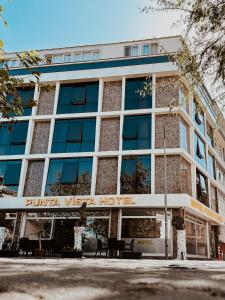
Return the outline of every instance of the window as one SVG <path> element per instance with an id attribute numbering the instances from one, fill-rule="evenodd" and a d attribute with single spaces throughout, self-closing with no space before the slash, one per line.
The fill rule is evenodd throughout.
<path id="1" fill-rule="evenodd" d="M 124 120 L 123 131 L 123 150 L 147 149 L 151 149 L 151 115 L 145 115 L 141 116 L 125 116 Z"/>
<path id="2" fill-rule="evenodd" d="M 57 196 L 60 195 L 86 195 L 90 194 L 91 185 L 92 163 L 92 158 L 67 158 L 65 159 L 52 159 L 50 162 L 47 181 L 45 193 L 47 195 Z"/>
<path id="3" fill-rule="evenodd" d="M 142 155 L 144 156 L 127 156 L 123 157 L 121 171 L 121 179 L 120 177 L 121 185 L 121 194 L 147 194 L 151 193 L 151 156 L 147 155 L 146 156 Z"/>
<path id="4" fill-rule="evenodd" d="M 124 50 L 125 56 L 138 56 L 139 54 L 139 46 L 137 45 L 133 45 L 129 46 L 125 46 Z"/>
<path id="5" fill-rule="evenodd" d="M 209 152 L 208 155 L 208 163 L 207 165 L 209 174 L 214 178 L 215 178 L 215 169 L 214 158 Z"/>
<path id="6" fill-rule="evenodd" d="M 85 61 L 91 60 L 91 52 L 83 52 L 82 56 L 82 60 Z"/>
<path id="7" fill-rule="evenodd" d="M 208 205 L 208 190 L 206 178 L 202 173 L 197 170 L 196 171 L 196 189 L 197 199 L 205 205 L 209 206 Z"/>
<path id="8" fill-rule="evenodd" d="M 75 152 L 81 152 L 94 151 L 95 139 L 95 130 L 96 122 L 95 118 L 90 118 L 86 119 L 66 120 L 56 120 L 53 138 L 52 148 L 51 153 Z"/>
<path id="9" fill-rule="evenodd" d="M 202 167 L 206 169 L 206 162 L 205 145 L 204 143 L 199 136 L 195 133 L 194 139 L 195 149 L 195 159 Z"/>
<path id="10" fill-rule="evenodd" d="M 144 96 L 140 95 L 139 91 L 143 89 L 146 78 L 131 78 L 133 79 L 128 79 L 126 80 L 125 99 L 125 108 L 126 110 L 137 109 L 142 109 L 151 108 L 152 106 L 152 95 L 147 94 L 149 95 Z"/>
<path id="11" fill-rule="evenodd" d="M 11 155 L 24 154 L 25 150 L 26 138 L 27 136 L 28 122 L 20 122 L 13 124 L 5 123 L 1 123 L 0 126 L 0 155 Z"/>
<path id="12" fill-rule="evenodd" d="M 11 195 L 12 196 L 16 196 L 15 192 L 18 190 L 19 182 L 21 167 L 21 160 L 16 160 L 12 161 L 0 161 L 0 176 L 3 177 L 3 186 L 5 186 L 8 191 L 7 194 Z"/>
<path id="13" fill-rule="evenodd" d="M 71 62 L 71 54 L 65 54 L 64 57 L 64 62 L 67 62 L 65 63 L 70 62 Z"/>
<path id="14" fill-rule="evenodd" d="M 63 55 L 62 54 L 60 55 L 54 55 L 52 59 L 52 63 L 62 63 L 63 61 Z"/>
<path id="15" fill-rule="evenodd" d="M 74 56 L 74 60 L 75 62 L 80 61 L 81 61 L 81 53 L 75 53 Z"/>
<path id="16" fill-rule="evenodd" d="M 14 68 L 15 67 L 19 67 L 20 61 L 18 60 L 11 60 L 11 64 L 10 67 Z"/>
<path id="17" fill-rule="evenodd" d="M 149 55 L 150 53 L 150 45 L 149 44 L 145 44 L 143 45 L 142 46 L 142 55 Z"/>
<path id="18" fill-rule="evenodd" d="M 158 43 L 152 43 L 151 46 L 151 54 L 158 54 Z"/>
<path id="19" fill-rule="evenodd" d="M 79 83 L 73 84 L 61 85 L 59 95 L 58 105 L 57 112 L 62 114 L 67 113 L 76 113 L 89 112 L 93 112 L 97 111 L 98 101 L 98 90 L 99 86 L 98 82 L 91 82 L 89 83 Z"/>
<path id="20" fill-rule="evenodd" d="M 97 52 L 93 52 L 92 60 L 93 59 L 94 60 L 98 60 L 100 58 L 100 54 L 99 51 L 95 51 Z"/>
<path id="21" fill-rule="evenodd" d="M 197 102 L 194 99 L 193 104 L 193 118 L 195 122 L 195 123 L 201 132 L 204 134 L 205 129 L 204 124 L 204 115 L 202 110 L 199 106 Z"/>
<path id="22" fill-rule="evenodd" d="M 188 128 L 186 124 L 182 119 L 180 122 L 180 144 L 181 148 L 182 148 L 188 152 L 189 152 L 188 135 L 189 137 L 188 132 Z"/>
<path id="23" fill-rule="evenodd" d="M 45 56 L 46 64 L 51 64 L 52 62 L 53 56 L 51 55 L 47 55 Z"/>
<path id="24" fill-rule="evenodd" d="M 208 142 L 212 147 L 213 145 L 213 130 L 211 126 L 210 126 L 208 122 L 206 122 L 206 138 Z"/>
<path id="25" fill-rule="evenodd" d="M 32 109 L 32 103 L 34 99 L 34 88 L 32 87 L 28 87 L 24 88 L 18 88 L 17 91 L 17 97 L 19 97 L 21 99 L 23 111 L 22 115 L 24 116 L 28 116 L 31 115 Z M 7 96 L 7 100 L 9 103 L 13 103 L 15 98 L 10 95 Z M 13 113 L 11 113 L 12 118 L 14 116 L 16 115 Z"/>

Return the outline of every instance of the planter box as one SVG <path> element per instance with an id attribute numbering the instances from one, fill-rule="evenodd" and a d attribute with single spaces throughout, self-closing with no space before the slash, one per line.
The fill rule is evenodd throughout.
<path id="1" fill-rule="evenodd" d="M 141 259 L 142 257 L 142 252 L 133 252 L 125 251 L 121 251 L 121 252 L 120 254 L 122 259 Z"/>
<path id="2" fill-rule="evenodd" d="M 19 255 L 19 251 L 17 250 L 0 250 L 0 257 L 18 257 Z"/>
<path id="3" fill-rule="evenodd" d="M 82 258 L 83 253 L 81 252 L 83 251 L 68 250 L 62 250 L 61 253 L 61 257 L 64 258 Z"/>

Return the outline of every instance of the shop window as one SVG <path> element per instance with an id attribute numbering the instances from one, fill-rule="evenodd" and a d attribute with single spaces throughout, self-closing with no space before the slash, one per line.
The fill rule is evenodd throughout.
<path id="1" fill-rule="evenodd" d="M 145 95 L 141 95 L 139 92 L 143 90 L 145 82 L 146 82 L 146 78 L 131 78 L 133 79 L 128 79 L 126 80 L 125 99 L 125 108 L 126 110 L 139 109 L 143 109 L 152 108 L 152 96 L 149 92 Z"/>
<path id="2" fill-rule="evenodd" d="M 188 131 L 188 127 L 185 122 L 181 120 L 180 123 L 180 147 L 187 151 L 188 153 L 189 151 L 189 143 L 188 136 L 189 138 Z"/>
<path id="3" fill-rule="evenodd" d="M 195 133 L 194 139 L 195 153 L 195 159 L 202 167 L 206 169 L 206 160 L 205 145 L 204 143 L 199 136 Z"/>
<path id="4" fill-rule="evenodd" d="M 208 206 L 208 193 L 207 178 L 201 173 L 197 170 L 196 173 L 196 183 L 197 199 L 205 205 Z"/>
<path id="5" fill-rule="evenodd" d="M 129 156 L 123 157 L 121 171 L 121 194 L 147 194 L 151 193 L 151 158 L 149 155 L 143 156 Z"/>
<path id="6" fill-rule="evenodd" d="M 21 99 L 21 100 L 23 111 L 22 115 L 25 116 L 30 116 L 32 111 L 32 106 L 34 99 L 34 88 L 32 87 L 29 87 L 25 88 L 18 88 L 17 91 L 17 96 L 15 96 Z M 13 103 L 14 101 L 14 97 L 10 95 L 7 96 L 7 100 L 9 103 Z M 13 113 L 11 113 L 12 118 L 14 116 L 16 115 Z"/>
<path id="7" fill-rule="evenodd" d="M 198 104 L 197 101 L 194 100 L 193 103 L 193 118 L 195 122 L 195 123 L 201 132 L 204 134 L 205 130 L 204 121 L 204 115 L 202 110 Z"/>
<path id="8" fill-rule="evenodd" d="M 24 154 L 26 141 L 28 125 L 28 122 L 19 122 L 14 124 L 6 123 L 1 123 L 0 126 L 0 155 L 11 155 Z"/>
<path id="9" fill-rule="evenodd" d="M 77 152 L 87 152 L 94 151 L 95 141 L 95 130 L 96 122 L 95 118 L 90 118 L 86 119 L 64 120 L 56 120 L 53 138 L 52 148 L 51 153 Z"/>
<path id="10" fill-rule="evenodd" d="M 65 85 L 61 85 L 59 95 L 57 113 L 63 114 L 68 113 L 76 113 L 89 112 L 93 112 L 97 111 L 98 101 L 98 89 L 99 87 L 98 82 L 94 82 L 90 83 L 81 83 Z"/>
<path id="11" fill-rule="evenodd" d="M 123 135 L 123 150 L 147 149 L 148 149 L 152 148 L 151 147 L 151 115 L 144 115 L 140 116 L 124 116 Z"/>
<path id="12" fill-rule="evenodd" d="M 186 237 L 187 251 L 187 255 L 202 256 L 207 256 L 207 244 L 206 225 L 204 221 L 198 220 L 195 218 L 189 217 L 187 216 L 185 221 Z"/>
<path id="13" fill-rule="evenodd" d="M 214 158 L 209 152 L 208 155 L 208 162 L 207 166 L 209 174 L 214 178 L 215 178 L 215 165 Z"/>
<path id="14" fill-rule="evenodd" d="M 5 194 L 11 196 L 16 196 L 19 184 L 20 175 L 21 167 L 21 160 L 15 160 L 13 161 L 0 161 L 0 177 L 4 178 L 3 179 L 3 195 Z"/>
<path id="15" fill-rule="evenodd" d="M 53 196 L 62 195 L 86 195 L 90 194 L 91 185 L 92 163 L 92 158 L 68 158 L 64 159 L 52 159 L 50 162 L 47 181 L 45 193 L 47 195 L 55 195 Z"/>

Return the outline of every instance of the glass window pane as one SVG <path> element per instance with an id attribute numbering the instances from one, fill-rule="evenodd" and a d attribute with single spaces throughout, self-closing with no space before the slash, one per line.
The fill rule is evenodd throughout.
<path id="1" fill-rule="evenodd" d="M 98 52 L 93 52 L 92 60 L 93 59 L 94 60 L 98 60 L 100 57 L 100 53 Z"/>
<path id="2" fill-rule="evenodd" d="M 65 54 L 64 57 L 64 62 L 71 62 L 71 54 Z"/>
<path id="3" fill-rule="evenodd" d="M 0 161 L 0 174 L 3 178 L 3 183 L 6 188 L 11 191 L 17 191 L 19 183 L 20 174 L 21 166 L 21 160 L 17 160 L 13 161 Z M 14 193 L 10 194 L 9 192 L 9 195 L 15 196 L 15 194 Z"/>
<path id="4" fill-rule="evenodd" d="M 81 53 L 75 53 L 74 56 L 74 60 L 75 62 L 80 61 L 81 61 Z"/>
<path id="5" fill-rule="evenodd" d="M 135 46 L 132 46 L 131 51 L 131 56 L 137 56 L 140 54 L 138 53 L 139 51 L 138 52 L 139 48 L 137 45 L 133 45 Z"/>
<path id="6" fill-rule="evenodd" d="M 91 52 L 83 52 L 82 56 L 82 60 L 86 61 L 91 60 Z"/>
<path id="7" fill-rule="evenodd" d="M 128 79 L 126 80 L 125 99 L 125 108 L 126 110 L 133 109 L 140 109 L 151 108 L 152 106 L 152 95 L 150 94 L 144 96 L 140 95 L 139 91 L 141 91 L 144 87 L 144 83 L 146 82 L 146 78 L 137 78 L 133 79 Z"/>
<path id="8" fill-rule="evenodd" d="M 149 55 L 150 53 L 150 45 L 148 44 L 146 44 L 142 46 L 142 55 Z"/>
<path id="9" fill-rule="evenodd" d="M 55 55 L 54 57 L 53 55 L 52 62 L 55 63 L 62 63 L 63 61 L 63 55 Z"/>
<path id="10" fill-rule="evenodd" d="M 61 173 L 60 182 L 62 184 L 72 184 L 77 182 L 78 170 L 78 162 L 65 161 L 63 164 L 62 175 Z"/>
<path id="11" fill-rule="evenodd" d="M 186 125 L 185 125 L 183 121 L 180 121 L 180 144 L 181 148 L 185 149 L 188 153 L 189 152 L 188 143 L 188 139 L 187 130 L 188 130 Z"/>
<path id="12" fill-rule="evenodd" d="M 124 51 L 125 56 L 131 56 L 131 47 L 129 46 L 125 46 Z"/>

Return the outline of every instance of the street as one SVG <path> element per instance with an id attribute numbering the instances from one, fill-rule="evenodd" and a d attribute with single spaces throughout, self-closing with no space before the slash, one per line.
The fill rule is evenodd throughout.
<path id="1" fill-rule="evenodd" d="M 74 299 L 79 300 L 94 300 L 107 299 L 105 300 L 127 299 L 131 300 L 136 299 L 140 300 L 145 299 L 180 299 L 184 300 L 189 299 L 193 300 L 210 299 L 224 299 L 225 295 L 225 262 L 215 261 L 212 262 L 204 261 L 149 260 L 151 259 L 133 260 L 105 259 L 92 259 L 88 258 L 78 259 L 42 259 L 20 258 L 11 259 L 9 258 L 0 258 L 0 265 L 1 270 L 0 277 L 0 300 L 36 300 L 40 299 L 45 300 L 70 300 Z"/>

